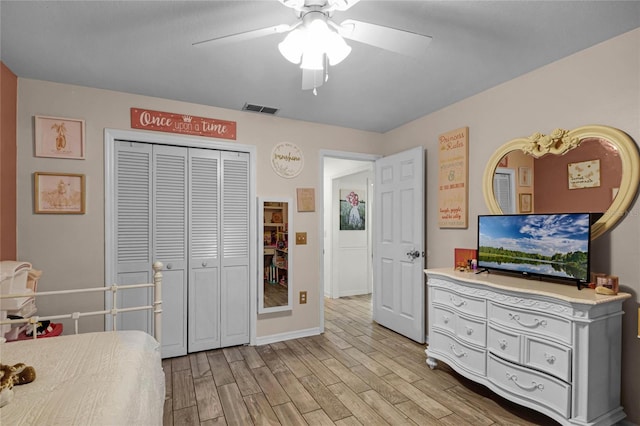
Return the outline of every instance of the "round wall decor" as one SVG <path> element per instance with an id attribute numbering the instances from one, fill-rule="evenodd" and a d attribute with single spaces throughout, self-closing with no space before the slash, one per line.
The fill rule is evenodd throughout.
<path id="1" fill-rule="evenodd" d="M 271 155 L 271 165 L 276 174 L 285 178 L 292 178 L 298 175 L 302 171 L 304 164 L 304 160 L 303 153 L 297 145 L 287 142 L 283 142 L 276 145 L 273 149 Z"/>

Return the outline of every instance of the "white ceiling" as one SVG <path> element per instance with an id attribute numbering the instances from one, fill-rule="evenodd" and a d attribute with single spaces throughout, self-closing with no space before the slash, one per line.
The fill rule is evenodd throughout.
<path id="1" fill-rule="evenodd" d="M 219 47 L 203 45 L 193 47 L 192 43 L 211 38 L 296 21 L 294 13 L 276 0 L 248 1 L 2 1 L 0 5 L 1 60 L 19 77 L 88 86 L 239 110 L 247 103 L 279 108 L 277 116 L 379 132 L 384 132 L 568 55 L 640 26 L 640 1 L 385 1 L 363 0 L 345 12 L 336 12 L 333 17 L 337 23 L 350 18 L 429 35 L 434 38 L 423 58 L 414 59 L 351 41 L 353 51 L 347 59 L 329 70 L 329 81 L 319 89 L 317 96 L 301 89 L 301 70 L 278 54 L 277 45 L 284 35 L 274 35 Z"/>

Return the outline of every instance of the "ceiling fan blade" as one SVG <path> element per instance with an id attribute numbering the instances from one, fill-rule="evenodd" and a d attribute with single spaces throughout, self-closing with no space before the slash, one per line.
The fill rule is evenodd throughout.
<path id="1" fill-rule="evenodd" d="M 243 32 L 209 39 L 192 43 L 193 46 L 209 43 L 220 45 L 230 43 L 238 42 L 257 38 L 274 34 L 283 33 L 291 30 L 298 25 L 293 26 L 282 24 L 276 26 L 272 26 L 260 29 Z"/>
<path id="2" fill-rule="evenodd" d="M 314 89 L 323 85 L 325 77 L 325 70 L 318 70 L 302 69 L 302 90 L 310 90 Z"/>
<path id="3" fill-rule="evenodd" d="M 334 0 L 329 2 L 331 5 L 329 9 L 329 10 L 334 11 L 332 10 L 344 11 L 350 8 L 360 1 L 361 0 Z"/>
<path id="4" fill-rule="evenodd" d="M 432 37 L 411 32 L 383 26 L 349 19 L 341 23 L 339 32 L 342 37 L 408 56 L 419 57 L 423 55 L 432 39 Z"/>

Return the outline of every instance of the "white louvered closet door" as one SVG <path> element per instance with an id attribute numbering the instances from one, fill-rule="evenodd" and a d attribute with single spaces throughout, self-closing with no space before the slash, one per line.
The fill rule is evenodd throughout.
<path id="1" fill-rule="evenodd" d="M 114 220 L 115 236 L 116 282 L 122 285 L 152 282 L 152 271 L 150 266 L 153 262 L 151 255 L 152 239 L 152 144 L 118 141 L 115 146 L 114 210 L 116 214 Z M 117 318 L 117 329 L 134 329 L 143 330 L 151 334 L 153 333 L 151 312 L 136 311 L 119 314 Z M 152 292 L 148 289 L 130 289 L 117 292 L 118 307 L 130 307 L 152 304 Z"/>
<path id="2" fill-rule="evenodd" d="M 494 195 L 501 209 L 504 214 L 512 214 L 516 213 L 515 202 L 515 190 L 514 173 L 504 173 L 497 171 L 494 176 L 493 187 Z"/>
<path id="3" fill-rule="evenodd" d="M 193 352 L 221 347 L 220 330 L 220 217 L 220 152 L 211 150 L 189 149 L 190 222 L 189 226 L 190 260 L 189 266 L 188 305 L 188 351 Z"/>
<path id="4" fill-rule="evenodd" d="M 249 155 L 245 153 L 221 152 L 222 171 L 221 194 L 221 227 L 222 235 L 221 258 L 221 346 L 229 346 L 249 343 L 249 291 L 250 285 L 249 260 Z"/>
<path id="5" fill-rule="evenodd" d="M 175 357 L 198 351 L 249 343 L 249 248 L 249 154 L 119 141 L 116 146 L 116 249 L 118 284 L 129 284 L 152 281 L 152 263 L 157 260 L 163 263 L 163 303 L 162 358 Z M 118 318 L 120 329 L 140 329 L 152 332 L 151 314 L 132 311 Z M 119 306 L 136 306 L 152 303 L 150 290 L 123 290 Z"/>
<path id="6" fill-rule="evenodd" d="M 159 145 L 154 145 L 153 150 L 153 247 L 153 259 L 164 263 L 162 291 L 163 307 L 162 353 L 165 358 L 187 354 L 187 324 L 185 320 L 187 309 L 187 266 L 188 258 L 187 235 L 188 212 L 187 157 L 187 148 Z"/>

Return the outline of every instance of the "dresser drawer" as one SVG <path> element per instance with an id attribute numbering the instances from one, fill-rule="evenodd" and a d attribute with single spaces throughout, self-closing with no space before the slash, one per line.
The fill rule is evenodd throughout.
<path id="1" fill-rule="evenodd" d="M 461 295 L 457 293 L 435 287 L 433 294 L 435 303 L 440 303 L 455 309 L 460 312 L 482 317 L 486 317 L 486 303 L 485 299 L 477 298 L 465 295 Z"/>
<path id="2" fill-rule="evenodd" d="M 489 353 L 487 369 L 488 379 L 497 386 L 507 392 L 528 400 L 535 404 L 541 404 L 556 412 L 567 419 L 570 415 L 570 408 L 571 386 L 564 382 L 539 372 L 514 365 L 497 357 Z"/>
<path id="3" fill-rule="evenodd" d="M 433 315 L 434 320 L 432 326 L 441 328 L 451 332 L 452 333 L 456 333 L 456 328 L 455 324 L 456 320 L 456 314 L 452 311 L 444 307 L 440 306 L 433 306 L 432 308 L 434 312 Z"/>
<path id="4" fill-rule="evenodd" d="M 565 381 L 571 381 L 571 348 L 530 337 L 525 338 L 524 361 L 525 365 L 535 368 L 553 375 Z"/>
<path id="5" fill-rule="evenodd" d="M 486 375 L 486 351 L 468 344 L 459 341 L 448 335 L 436 330 L 432 330 L 429 339 L 429 344 L 427 350 L 427 354 L 431 356 L 438 353 L 451 362 L 465 369 L 482 376 Z"/>
<path id="6" fill-rule="evenodd" d="M 489 351 L 503 358 L 519 363 L 520 361 L 521 333 L 513 331 L 508 331 L 489 323 L 488 329 L 487 348 Z"/>
<path id="7" fill-rule="evenodd" d="M 468 342 L 484 347 L 486 346 L 486 322 L 483 320 L 476 319 L 459 314 L 456 319 L 456 335 L 461 339 Z"/>
<path id="8" fill-rule="evenodd" d="M 517 330 L 521 331 L 526 334 L 537 333 L 546 337 L 554 338 L 564 343 L 572 344 L 572 331 L 571 322 L 562 318 L 535 311 L 529 311 L 520 309 L 491 302 L 489 306 L 488 318 L 493 322 L 505 325 Z"/>

